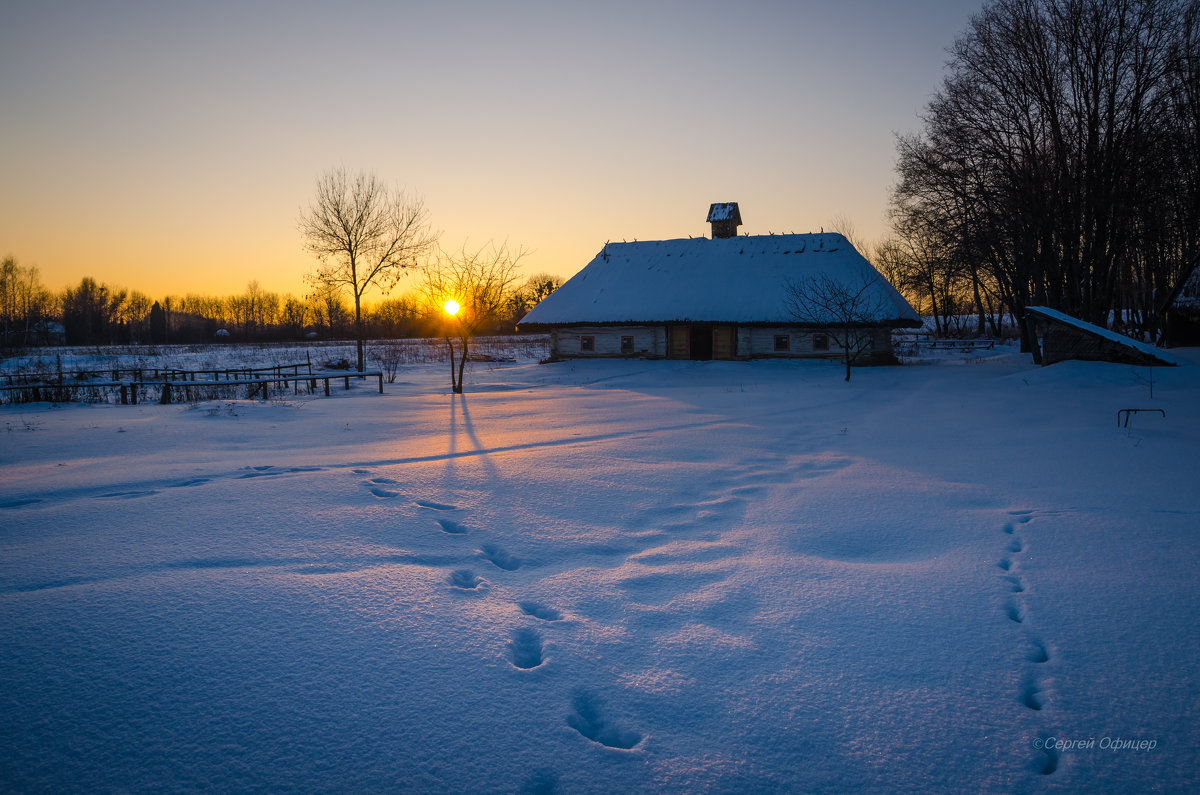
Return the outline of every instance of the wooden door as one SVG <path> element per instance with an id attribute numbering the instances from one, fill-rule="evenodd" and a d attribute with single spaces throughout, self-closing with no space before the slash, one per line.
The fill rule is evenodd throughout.
<path id="1" fill-rule="evenodd" d="M 724 360 L 733 359 L 735 355 L 735 342 L 734 327 L 728 326 L 717 326 L 713 328 L 713 359 Z"/>
<path id="2" fill-rule="evenodd" d="M 668 358 L 675 359 L 686 359 L 690 358 L 690 326 L 682 325 L 684 326 L 673 326 L 669 327 L 669 347 Z"/>

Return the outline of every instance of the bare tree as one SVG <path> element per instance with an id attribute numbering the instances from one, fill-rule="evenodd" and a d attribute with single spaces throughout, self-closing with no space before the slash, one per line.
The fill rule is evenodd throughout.
<path id="1" fill-rule="evenodd" d="M 856 225 L 847 215 L 839 214 L 832 219 L 827 225 L 830 231 L 840 234 L 865 258 L 874 262 L 873 247 L 858 232 Z"/>
<path id="2" fill-rule="evenodd" d="M 465 248 L 454 254 L 441 253 L 425 270 L 422 291 L 429 313 L 442 316 L 442 333 L 449 350 L 453 393 L 462 393 L 464 368 L 469 354 L 470 340 L 482 332 L 496 329 L 502 320 L 505 309 L 510 306 L 518 285 L 517 265 L 528 252 L 523 249 L 511 252 L 506 244 L 497 245 L 489 244 L 473 252 Z"/>
<path id="3" fill-rule="evenodd" d="M 823 273 L 799 280 L 786 282 L 784 288 L 785 305 L 792 316 L 803 325 L 818 327 L 840 348 L 842 360 L 845 366 L 845 381 L 850 382 L 851 366 L 861 357 L 873 350 L 880 318 L 885 317 L 892 309 L 875 289 L 876 285 L 866 276 L 854 281 L 845 281 Z"/>
<path id="4" fill-rule="evenodd" d="M 13 256 L 7 255 L 0 263 L 0 321 L 3 325 L 0 348 L 13 345 L 27 346 L 33 342 L 36 327 L 42 324 L 50 312 L 52 300 L 49 291 L 41 284 L 38 270 L 35 266 L 25 267 L 19 265 Z"/>
<path id="5" fill-rule="evenodd" d="M 299 226 L 306 248 L 323 263 L 309 279 L 318 289 L 347 290 L 353 295 L 358 371 L 364 370 L 365 353 L 361 303 L 363 294 L 374 285 L 386 294 L 407 269 L 416 265 L 436 241 L 437 235 L 430 230 L 428 213 L 421 199 L 409 197 L 401 190 L 393 190 L 374 176 L 361 172 L 352 176 L 339 167 L 318 178 L 316 198 L 307 212 L 301 214 Z"/>
<path id="6" fill-rule="evenodd" d="M 310 316 L 310 310 L 303 301 L 289 294 L 284 301 L 281 313 L 281 319 L 288 331 L 289 336 L 293 339 L 301 339 L 303 335 L 303 329 Z"/>
<path id="7" fill-rule="evenodd" d="M 535 306 L 564 284 L 563 279 L 558 276 L 544 272 L 540 272 L 530 276 L 521 287 L 514 292 L 510 305 L 509 315 L 514 326 Z"/>
<path id="8" fill-rule="evenodd" d="M 922 134 L 900 137 L 893 219 L 910 228 L 915 220 L 923 237 L 956 266 L 983 324 L 983 306 L 1000 300 L 1019 318 L 1026 306 L 1043 303 L 1094 323 L 1149 323 L 1154 299 L 1174 285 L 1200 244 L 1200 180 L 1196 179 L 1200 61 L 1194 54 L 1200 31 L 1200 0 L 989 0 L 951 49 L 946 79 L 926 109 Z M 1022 328 L 1022 348 L 1031 350 L 1029 329 Z"/>

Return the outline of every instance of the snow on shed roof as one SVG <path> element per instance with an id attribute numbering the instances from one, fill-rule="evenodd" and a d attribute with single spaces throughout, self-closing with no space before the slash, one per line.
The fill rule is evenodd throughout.
<path id="1" fill-rule="evenodd" d="M 718 239 L 699 238 L 608 244 L 587 266 L 529 312 L 520 322 L 522 328 L 573 324 L 695 322 L 796 324 L 785 300 L 785 284 L 827 275 L 857 289 L 864 278 L 871 283 L 870 300 L 883 309 L 875 319 L 882 324 L 914 326 L 921 320 L 904 298 L 838 233 L 815 234 L 746 236 Z"/>
<path id="2" fill-rule="evenodd" d="M 1196 262 L 1187 278 L 1183 280 L 1177 293 L 1173 299 L 1171 305 L 1177 308 L 1184 309 L 1200 308 L 1200 257 Z"/>
<path id="3" fill-rule="evenodd" d="M 1173 366 L 1184 365 L 1184 361 L 1152 345 L 1141 342 L 1111 330 L 1086 322 L 1057 310 L 1040 306 L 1026 307 L 1026 312 L 1035 316 L 1060 323 L 1134 350 L 1144 355 Z"/>

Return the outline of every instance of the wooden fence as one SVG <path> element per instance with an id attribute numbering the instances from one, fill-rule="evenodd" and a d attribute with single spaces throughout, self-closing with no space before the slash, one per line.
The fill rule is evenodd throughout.
<path id="1" fill-rule="evenodd" d="M 265 371 L 274 373 L 263 378 L 189 379 L 156 378 L 104 381 L 71 381 L 0 385 L 0 393 L 8 393 L 11 403 L 44 402 L 71 402 L 90 390 L 97 396 L 115 393 L 122 405 L 137 405 L 143 393 L 150 395 L 157 392 L 159 404 L 168 404 L 173 402 L 212 399 L 204 396 L 246 386 L 248 398 L 268 399 L 275 388 L 277 395 L 286 392 L 288 383 L 292 385 L 292 393 L 299 394 L 298 385 L 308 383 L 312 395 L 316 393 L 319 382 L 323 383 L 325 397 L 331 394 L 330 381 L 343 380 L 345 390 L 349 390 L 351 378 L 364 379 L 370 377 L 378 379 L 378 392 L 383 395 L 383 371 L 349 371 L 325 372 L 285 375 L 273 372 L 276 368 L 254 368 L 259 372 Z M 230 373 L 235 371 L 174 371 L 178 373 Z"/>
<path id="2" fill-rule="evenodd" d="M 75 368 L 60 370 L 54 373 L 13 371 L 0 373 L 0 379 L 10 386 L 19 386 L 25 384 L 64 384 L 73 383 L 86 384 L 97 378 L 106 378 L 109 382 L 132 381 L 191 380 L 195 381 L 207 379 L 213 381 L 250 378 L 256 374 L 271 374 L 280 378 L 286 373 L 297 376 L 302 369 L 311 375 L 312 371 L 311 361 L 255 368 L 197 369 L 128 367 L 124 368 L 91 369 Z"/>

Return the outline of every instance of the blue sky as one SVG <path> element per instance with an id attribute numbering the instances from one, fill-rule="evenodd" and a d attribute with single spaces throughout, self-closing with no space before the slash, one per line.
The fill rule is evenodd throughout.
<path id="1" fill-rule="evenodd" d="M 525 270 L 572 275 L 609 239 L 657 239 L 703 234 L 710 201 L 740 201 L 745 233 L 814 231 L 841 215 L 869 240 L 884 235 L 888 188 L 893 180 L 894 134 L 918 129 L 918 115 L 941 80 L 947 49 L 979 7 L 979 2 L 896 3 L 860 0 L 839 3 L 305 2 L 0 2 L 0 8 L 0 251 L 35 266 L 55 289 L 87 276 L 151 293 L 239 293 L 251 278 L 277 292 L 304 292 L 301 276 L 313 266 L 301 247 L 295 222 L 320 173 L 334 166 L 366 170 L 423 197 L 447 248 L 498 240 L 533 250 Z"/>

